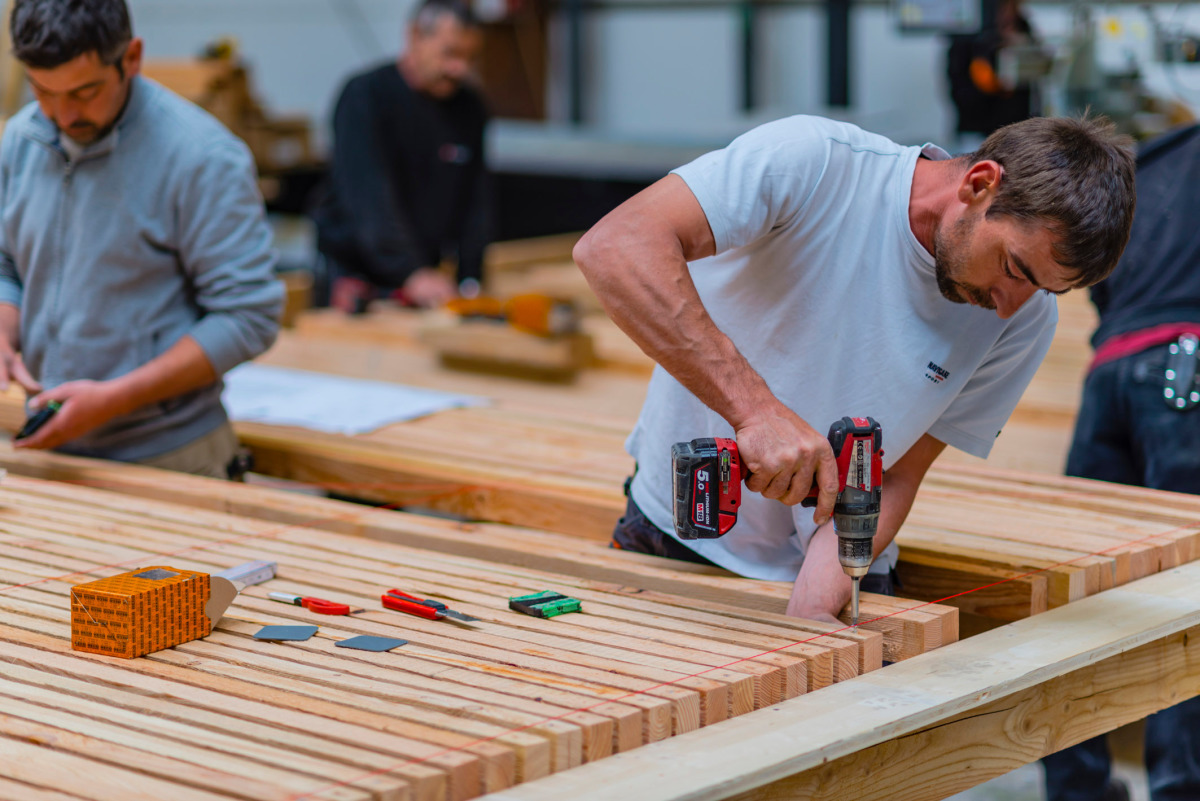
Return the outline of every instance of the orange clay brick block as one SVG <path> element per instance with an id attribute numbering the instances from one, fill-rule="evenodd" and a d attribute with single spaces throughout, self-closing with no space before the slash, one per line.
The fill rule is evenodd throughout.
<path id="1" fill-rule="evenodd" d="M 127 658 L 133 658 L 206 636 L 211 632 L 212 624 L 204 611 L 210 596 L 210 580 L 207 574 L 159 566 L 141 568 L 127 573 L 75 586 L 72 590 L 71 620 L 73 650 Z"/>

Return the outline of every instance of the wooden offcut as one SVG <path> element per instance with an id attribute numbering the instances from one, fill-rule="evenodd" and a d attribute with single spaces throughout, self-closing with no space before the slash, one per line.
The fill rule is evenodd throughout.
<path id="1" fill-rule="evenodd" d="M 542 336 L 519 330 L 502 321 L 461 319 L 453 316 L 439 316 L 427 319 L 418 332 L 418 338 L 438 355 L 442 365 L 448 368 L 552 381 L 571 381 L 594 360 L 591 336 L 582 333 Z"/>

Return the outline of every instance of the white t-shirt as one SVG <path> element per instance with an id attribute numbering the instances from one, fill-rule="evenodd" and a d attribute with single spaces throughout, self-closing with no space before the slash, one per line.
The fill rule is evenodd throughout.
<path id="1" fill-rule="evenodd" d="M 1054 296 L 1038 291 L 1007 321 L 993 311 L 947 301 L 936 287 L 934 261 L 912 232 L 907 211 L 917 157 L 949 158 L 939 147 L 905 147 L 846 123 L 797 115 L 756 128 L 727 146 L 676 170 L 699 201 L 715 237 L 717 255 L 688 265 L 706 310 L 780 400 L 821 433 L 842 416 L 872 416 L 882 424 L 886 470 L 926 433 L 964 451 L 984 458 L 1049 347 L 1058 316 Z M 659 367 L 654 372 L 640 418 L 625 447 L 639 464 L 630 495 L 654 525 L 673 535 L 671 444 L 701 437 L 733 437 L 732 427 Z M 788 507 L 744 488 L 736 526 L 722 538 L 684 543 L 712 561 L 743 576 L 794 581 L 815 528 L 811 508 Z M 896 563 L 895 543 L 872 568 L 884 571 Z"/>

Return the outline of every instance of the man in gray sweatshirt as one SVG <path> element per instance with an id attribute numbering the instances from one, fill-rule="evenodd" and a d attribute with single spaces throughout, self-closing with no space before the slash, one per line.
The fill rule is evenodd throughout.
<path id="1" fill-rule="evenodd" d="M 14 54 L 25 66 L 36 100 L 9 121 L 0 140 L 0 389 L 15 379 L 31 395 L 30 410 L 62 404 L 47 424 L 17 445 L 142 463 L 223 477 L 237 445 L 220 400 L 223 373 L 269 348 L 277 332 L 284 291 L 273 276 L 274 256 L 248 148 L 205 112 L 139 75 L 143 46 L 133 32 L 125 0 L 15 0 L 10 23 Z"/>

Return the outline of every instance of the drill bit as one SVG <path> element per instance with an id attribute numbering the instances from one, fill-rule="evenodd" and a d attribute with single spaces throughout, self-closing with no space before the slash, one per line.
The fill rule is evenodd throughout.
<path id="1" fill-rule="evenodd" d="M 853 577 L 852 602 L 852 627 L 857 627 L 859 620 L 859 603 L 860 581 L 860 577 Z"/>

